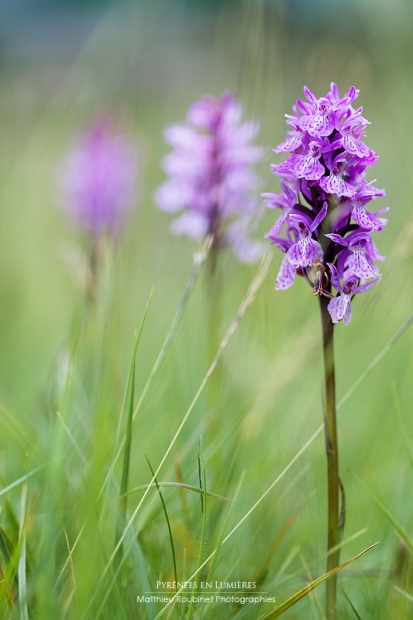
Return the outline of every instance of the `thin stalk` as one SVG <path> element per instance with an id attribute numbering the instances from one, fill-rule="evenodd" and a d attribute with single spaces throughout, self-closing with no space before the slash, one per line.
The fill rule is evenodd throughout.
<path id="1" fill-rule="evenodd" d="M 165 503 L 163 498 L 159 484 L 157 480 L 153 469 L 151 465 L 147 456 L 145 455 L 148 465 L 155 482 L 161 501 L 167 524 L 169 536 L 171 547 L 174 571 L 175 581 L 175 589 L 178 590 L 178 578 L 177 571 L 175 550 L 174 545 L 172 531 Z"/>
<path id="2" fill-rule="evenodd" d="M 327 310 L 328 298 L 319 296 L 322 326 L 325 385 L 325 433 L 327 464 L 328 502 L 328 537 L 327 548 L 328 552 L 327 563 L 327 573 L 339 566 L 339 538 L 340 534 L 339 525 L 339 488 L 340 484 L 339 475 L 339 463 L 336 409 L 335 370 L 334 361 L 334 325 Z M 337 592 L 337 573 L 326 582 L 326 606 L 327 620 L 336 620 L 337 616 L 336 602 Z"/>
<path id="3" fill-rule="evenodd" d="M 122 539 L 122 535 L 126 522 L 128 495 L 127 496 L 131 453 L 132 439 L 132 421 L 134 406 L 135 378 L 136 358 L 137 348 L 140 336 L 142 330 L 141 329 L 138 336 L 135 332 L 135 340 L 131 365 L 130 374 L 129 408 L 127 421 L 125 449 L 120 490 L 120 502 L 116 536 L 115 545 L 116 549 L 118 541 Z M 123 547 L 120 545 L 116 556 L 118 564 L 122 561 Z M 143 317 L 146 318 L 147 311 Z M 148 310 L 149 304 L 146 309 Z"/>
<path id="4" fill-rule="evenodd" d="M 217 263 L 218 255 L 218 251 L 215 241 L 211 248 L 207 261 L 206 279 L 207 277 L 206 288 L 207 331 L 207 353 L 208 357 L 207 362 L 208 366 L 212 363 L 220 343 L 220 329 L 221 317 L 220 276 Z M 216 416 L 215 413 L 221 384 L 220 369 L 220 365 L 216 370 L 210 381 L 207 398 L 208 409 L 213 420 Z"/>

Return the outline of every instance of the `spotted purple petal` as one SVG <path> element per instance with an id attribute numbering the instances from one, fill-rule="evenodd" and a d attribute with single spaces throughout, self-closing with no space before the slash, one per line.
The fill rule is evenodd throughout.
<path id="1" fill-rule="evenodd" d="M 379 232 L 383 230 L 384 226 L 387 224 L 387 220 L 382 218 L 378 218 L 371 214 L 367 211 L 360 205 L 355 205 L 352 211 L 352 216 L 354 220 L 359 226 L 368 231 L 372 231 L 374 230 Z"/>
<path id="2" fill-rule="evenodd" d="M 288 260 L 296 267 L 304 267 L 312 265 L 317 258 L 321 258 L 323 255 L 322 249 L 319 243 L 314 240 L 309 236 L 300 238 L 295 244 L 293 244 L 287 252 Z"/>
<path id="3" fill-rule="evenodd" d="M 296 269 L 289 261 L 287 256 L 285 256 L 282 261 L 278 275 L 276 281 L 275 290 L 285 290 L 289 288 L 293 285 L 296 275 Z"/>
<path id="4" fill-rule="evenodd" d="M 350 298 L 348 298 L 348 303 L 343 316 L 343 323 L 344 325 L 348 325 L 350 323 L 352 316 L 352 304 Z"/>
<path id="5" fill-rule="evenodd" d="M 350 296 L 341 294 L 336 297 L 330 300 L 327 309 L 330 314 L 333 323 L 337 323 L 342 320 L 346 314 L 349 305 L 351 306 Z"/>
<path id="6" fill-rule="evenodd" d="M 374 278 L 378 275 L 373 269 L 368 261 L 366 256 L 361 249 L 355 249 L 351 255 L 348 260 L 348 268 L 350 272 L 354 274 L 360 278 Z"/>
<path id="7" fill-rule="evenodd" d="M 320 178 L 320 186 L 326 193 L 331 194 L 335 194 L 340 197 L 342 196 L 347 197 L 353 197 L 356 191 L 355 187 L 344 181 L 342 177 L 336 174 L 330 173 L 330 175 Z"/>
<path id="8" fill-rule="evenodd" d="M 323 175 L 325 171 L 323 166 L 318 159 L 309 155 L 300 157 L 293 167 L 294 172 L 298 178 L 304 178 L 308 180 L 319 180 Z"/>

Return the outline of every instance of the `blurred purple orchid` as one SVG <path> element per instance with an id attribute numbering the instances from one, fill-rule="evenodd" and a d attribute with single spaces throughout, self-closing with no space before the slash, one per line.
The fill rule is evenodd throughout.
<path id="1" fill-rule="evenodd" d="M 157 191 L 155 198 L 160 209 L 169 212 L 183 212 L 171 223 L 171 231 L 175 234 L 183 234 L 199 240 L 209 234 L 213 235 L 216 250 L 231 245 L 234 252 L 241 261 L 251 262 L 261 257 L 263 252 L 261 243 L 250 238 L 249 233 L 257 214 L 257 204 L 251 193 L 257 186 L 259 180 L 251 168 L 263 157 L 263 149 L 250 143 L 258 135 L 259 125 L 251 120 L 242 121 L 242 108 L 232 92 L 225 92 L 217 98 L 207 95 L 189 107 L 186 124 L 170 126 L 165 133 L 166 142 L 175 149 L 164 158 L 163 167 L 169 177 Z"/>
<path id="2" fill-rule="evenodd" d="M 137 154 L 134 145 L 124 136 L 118 133 L 115 123 L 109 116 L 98 120 L 84 133 L 78 136 L 68 156 L 61 182 L 64 196 L 63 207 L 77 223 L 95 238 L 105 233 L 112 235 L 119 232 L 124 222 L 125 212 L 133 203 L 137 171 Z"/>

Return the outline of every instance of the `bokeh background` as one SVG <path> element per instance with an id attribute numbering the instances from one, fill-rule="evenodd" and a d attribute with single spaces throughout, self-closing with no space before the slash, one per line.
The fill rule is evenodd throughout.
<path id="1" fill-rule="evenodd" d="M 413 4 L 408 0 L 279 0 L 107 0 L 3 0 L 0 6 L 0 330 L 1 477 L 5 486 L 43 461 L 54 422 L 51 392 L 83 295 L 76 278 L 76 261 L 87 243 L 62 213 L 59 180 L 63 159 L 74 133 L 87 127 L 96 116 L 106 111 L 120 118 L 139 150 L 139 191 L 125 233 L 115 255 L 110 290 L 112 312 L 109 345 L 90 339 L 79 374 L 82 379 L 70 424 L 75 437 L 91 432 L 98 407 L 111 420 L 105 436 L 110 446 L 111 429 L 115 427 L 132 347 L 134 329 L 138 326 L 152 286 L 156 289 L 137 358 L 137 394 L 143 387 L 169 327 L 191 270 L 196 243 L 168 234 L 169 216 L 156 210 L 153 194 L 165 177 L 159 162 L 168 150 L 161 137 L 166 125 L 184 119 L 189 104 L 206 92 L 216 95 L 228 88 L 237 92 L 246 113 L 262 123 L 258 141 L 268 152 L 259 169 L 263 191 L 278 191 L 278 180 L 270 172 L 269 164 L 281 160 L 270 151 L 285 137 L 284 118 L 305 84 L 319 97 L 336 81 L 342 93 L 355 84 L 369 125 L 367 144 L 381 156 L 371 175 L 387 193 L 380 206 L 390 206 L 389 225 L 376 241 L 387 259 L 381 270 L 383 281 L 369 293 L 355 300 L 352 324 L 335 328 L 339 400 L 413 312 L 413 219 L 412 214 Z M 197 484 L 198 439 L 202 432 L 211 490 L 232 497 L 244 468 L 246 473 L 235 523 L 266 489 L 322 422 L 320 329 L 317 303 L 302 280 L 283 293 L 272 290 L 282 256 L 274 247 L 270 273 L 223 358 L 219 433 L 208 428 L 205 400 L 201 399 L 178 441 L 175 454 L 187 482 Z M 342 578 L 343 588 L 362 618 L 413 617 L 413 604 L 394 589 L 397 584 L 412 595 L 411 579 L 403 576 L 411 555 L 393 527 L 356 482 L 349 470 L 355 471 L 409 531 L 413 528 L 411 485 L 413 333 L 409 329 L 339 411 L 342 477 L 347 493 L 346 538 L 366 528 L 366 532 L 348 544 L 342 554 L 347 558 L 380 539 L 381 543 Z M 325 482 L 323 437 L 319 436 L 305 455 L 253 515 L 233 544 L 220 579 L 247 579 L 265 571 L 265 587 L 281 601 L 304 584 L 301 578 L 286 579 L 322 555 L 325 543 Z M 150 480 L 144 453 L 157 465 L 207 369 L 204 282 L 200 278 L 172 346 L 136 423 L 131 469 L 132 487 Z M 221 256 L 222 296 L 222 335 L 231 321 L 257 267 L 240 265 L 231 254 Z M 165 521 L 157 505 L 139 535 L 153 575 L 171 571 Z M 199 519 L 199 498 L 188 498 L 191 527 L 186 528 L 178 498 L 170 493 L 170 507 L 181 559 Z M 316 598 L 288 611 L 285 617 L 322 618 Z M 259 224 L 257 238 L 272 227 L 275 214 L 266 211 Z M 105 387 L 100 386 L 92 370 L 107 363 Z M 357 618 L 341 591 L 344 618 Z M 217 617 L 238 617 L 239 610 L 224 608 Z M 79 496 L 79 516 L 87 512 L 87 497 Z M 176 474 L 171 458 L 164 478 Z M 244 549 L 233 573 L 228 567 Z M 323 572 L 321 560 L 312 577 Z M 18 506 L 18 493 L 9 500 Z"/>

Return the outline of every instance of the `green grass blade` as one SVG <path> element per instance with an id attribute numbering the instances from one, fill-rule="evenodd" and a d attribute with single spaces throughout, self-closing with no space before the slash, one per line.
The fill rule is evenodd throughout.
<path id="1" fill-rule="evenodd" d="M 46 467 L 51 463 L 46 463 L 42 465 L 32 470 L 32 471 L 18 479 L 14 482 L 0 490 L 0 497 L 4 495 L 30 478 L 38 472 Z"/>
<path id="2" fill-rule="evenodd" d="M 199 453 L 198 457 L 200 489 L 202 490 L 201 498 L 202 526 L 197 565 L 197 569 L 201 571 L 202 559 L 204 552 L 207 524 L 207 495 L 206 490 L 207 486 L 206 475 L 202 446 L 202 434 L 199 441 Z M 187 620 L 191 620 L 195 604 L 194 603 L 197 587 L 194 585 L 191 602 L 187 614 Z"/>
<path id="3" fill-rule="evenodd" d="M 129 388 L 129 404 L 126 434 L 125 448 L 120 489 L 120 510 L 115 545 L 116 547 L 117 542 L 122 534 L 126 519 L 128 495 L 128 485 L 130 464 L 132 441 L 132 420 L 134 407 L 136 358 L 139 344 L 151 303 L 154 291 L 152 287 L 140 325 L 138 332 L 135 332 L 132 357 L 126 389 L 120 415 L 115 446 L 116 448 L 119 438 L 121 425 L 124 413 L 126 400 Z M 119 549 L 118 560 L 122 554 L 122 546 Z"/>
<path id="4" fill-rule="evenodd" d="M 154 288 L 152 288 L 148 299 L 140 325 L 137 335 L 135 333 L 135 339 L 131 363 L 121 409 L 121 412 L 118 425 L 115 446 L 118 445 L 124 414 L 126 408 L 127 396 L 131 387 L 134 382 L 137 352 L 145 323 L 148 315 L 154 292 Z M 133 413 L 133 402 L 132 404 L 132 415 Z M 129 407 L 129 416 L 131 415 Z"/>
<path id="5" fill-rule="evenodd" d="M 272 620 L 279 616 L 321 584 L 359 558 L 378 544 L 380 544 L 377 542 L 364 550 L 360 553 L 344 563 L 338 566 L 314 580 L 306 586 L 297 592 L 283 603 L 279 606 L 268 612 L 259 618 L 259 620 Z"/>
<path id="6" fill-rule="evenodd" d="M 353 472 L 351 472 L 352 475 L 361 487 L 372 500 L 387 519 L 407 544 L 413 552 L 413 540 L 405 528 L 400 524 L 398 522 L 384 505 L 371 490 L 359 476 Z"/>
<path id="7" fill-rule="evenodd" d="M 134 403 L 135 383 L 136 356 L 139 337 L 135 335 L 135 340 L 131 365 L 131 379 L 129 395 L 129 408 L 127 424 L 125 448 L 120 489 L 121 513 L 125 517 L 127 509 L 127 497 L 130 463 L 132 440 L 132 418 Z"/>
<path id="8" fill-rule="evenodd" d="M 170 523 L 166 507 L 161 491 L 160 487 L 157 481 L 152 467 L 147 456 L 145 455 L 149 468 L 154 478 L 155 482 L 162 504 L 167 524 L 169 535 L 172 554 L 175 580 L 177 585 L 178 582 L 176 559 L 173 537 Z"/>
<path id="9" fill-rule="evenodd" d="M 191 293 L 197 280 L 202 267 L 208 256 L 212 243 L 212 238 L 208 235 L 200 251 L 194 257 L 194 265 L 188 282 L 181 299 L 177 310 L 171 325 L 145 386 L 139 399 L 132 418 L 135 419 L 139 411 L 143 401 L 160 367 L 172 341 L 175 335 Z"/>
<path id="10" fill-rule="evenodd" d="M 357 619 L 358 620 L 362 620 L 362 619 L 347 594 L 343 589 L 342 591 L 349 604 Z"/>
<path id="11" fill-rule="evenodd" d="M 400 586 L 395 586 L 395 589 L 401 594 L 408 600 L 413 603 L 413 596 L 408 593 L 404 590 L 399 587 Z"/>
<path id="12" fill-rule="evenodd" d="M 215 550 L 210 569 L 208 575 L 208 580 L 211 580 L 213 574 L 218 562 L 218 558 L 220 557 L 220 552 L 225 536 L 225 531 L 231 517 L 234 506 L 237 503 L 234 501 L 223 523 L 217 538 L 217 542 Z M 247 470 L 244 468 L 241 473 L 235 493 L 235 498 L 237 498 L 241 490 L 246 474 Z"/>
<path id="13" fill-rule="evenodd" d="M 338 409 L 342 406 L 379 363 L 396 342 L 397 342 L 406 331 L 410 325 L 413 321 L 413 313 L 406 320 L 401 327 L 371 363 L 352 386 L 338 403 L 336 408 Z"/>
<path id="14" fill-rule="evenodd" d="M 337 549 L 343 549 L 347 545 L 355 540 L 362 535 L 363 535 L 368 531 L 367 528 L 363 528 L 350 536 L 331 549 L 331 551 L 335 551 Z M 300 578 L 302 571 L 300 570 L 296 572 L 289 574 L 288 578 L 281 580 L 278 576 L 282 574 L 280 570 L 277 574 L 277 580 L 276 582 L 278 586 L 283 585 L 289 582 L 294 581 Z M 308 564 L 308 569 L 311 570 L 317 567 L 321 563 L 325 561 L 329 553 L 326 551 L 320 555 Z"/>
<path id="15" fill-rule="evenodd" d="M 10 563 L 11 557 L 7 542 L 7 538 L 8 538 L 4 531 L 2 527 L 0 527 L 0 549 L 3 555 L 7 565 L 8 564 Z"/>
<path id="16" fill-rule="evenodd" d="M 126 493 L 129 495 L 133 493 L 145 490 L 149 487 L 150 488 L 158 488 L 167 487 L 173 487 L 186 490 L 192 491 L 202 495 L 205 493 L 205 490 L 201 488 L 196 486 L 182 483 L 167 481 L 157 483 L 141 485 L 130 490 Z M 207 496 L 226 502 L 233 503 L 237 503 L 233 500 L 228 498 L 210 491 L 206 491 Z"/>
<path id="17" fill-rule="evenodd" d="M 20 526 L 19 530 L 20 548 L 20 555 L 18 565 L 18 578 L 19 588 L 18 590 L 19 598 L 20 620 L 29 620 L 29 617 L 27 603 L 27 592 L 26 569 L 26 534 L 25 530 L 26 512 L 27 485 L 24 485 L 22 491 L 20 515 Z"/>

